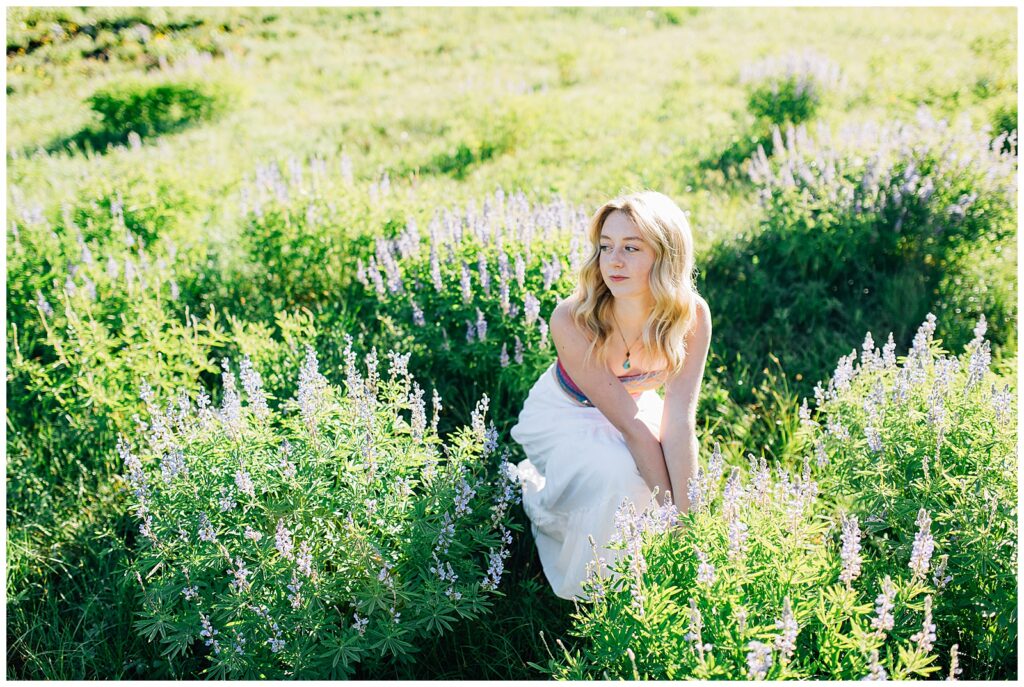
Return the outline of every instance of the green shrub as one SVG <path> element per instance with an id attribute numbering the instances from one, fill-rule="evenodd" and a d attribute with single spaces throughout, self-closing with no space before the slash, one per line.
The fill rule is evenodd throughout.
<path id="1" fill-rule="evenodd" d="M 119 83 L 96 92 L 88 99 L 89 107 L 100 116 L 100 132 L 114 138 L 126 140 L 129 133 L 134 132 L 144 138 L 177 131 L 189 126 L 214 120 L 225 112 L 230 103 L 230 95 L 225 86 L 196 81 L 159 83 L 141 82 L 129 82 Z"/>
<path id="2" fill-rule="evenodd" d="M 280 414 L 268 408 L 259 375 L 246 358 L 239 371 L 247 400 L 244 407 L 232 373 L 224 362 L 222 406 L 214 408 L 203 394 L 193 403 L 182 393 L 163 408 L 146 384 L 142 393 L 149 407 L 147 439 L 137 458 L 125 440 L 119 445 L 140 526 L 134 570 L 143 584 L 145 614 L 135 627 L 150 640 L 158 640 L 172 661 L 180 655 L 205 655 L 210 678 L 351 677 L 361 665 L 371 669 L 386 660 L 410 661 L 423 638 L 450 630 L 459 619 L 476 619 L 486 612 L 498 587 L 512 538 L 507 511 L 516 498 L 503 458 L 498 462 L 494 432 L 485 428 L 486 397 L 477 405 L 471 428 L 463 428 L 443 443 L 435 434 L 440 408 L 435 398 L 433 424 L 428 424 L 422 390 L 407 373 L 408 357 L 389 352 L 389 380 L 380 379 L 376 354 L 366 357 L 366 378 L 361 377 L 351 348 L 346 349 L 346 393 L 326 383 L 312 349 L 307 349 L 296 397 Z"/>
<path id="3" fill-rule="evenodd" d="M 983 315 L 962 357 L 947 357 L 932 339 L 937 323 L 931 314 L 917 332 L 912 349 L 898 367 L 892 342 L 879 351 L 870 338 L 865 340 L 858 365 L 854 366 L 857 350 L 842 359 L 826 389 L 817 387 L 818 421 L 807 420 L 817 452 L 829 461 L 820 478 L 821 489 L 841 509 L 858 513 L 865 528 L 864 547 L 872 551 L 867 574 L 879 574 L 888 568 L 888 560 L 903 560 L 917 544 L 909 538 L 919 509 L 925 509 L 933 520 L 930 543 L 942 557 L 933 582 L 940 588 L 934 611 L 942 644 L 958 643 L 965 656 L 964 669 L 973 680 L 1015 674 L 1017 662 L 1017 460 L 1013 378 L 990 373 L 990 343 L 984 337 L 988 326 Z"/>
<path id="4" fill-rule="evenodd" d="M 827 58 L 811 50 L 806 50 L 801 53 L 788 53 L 745 65 L 741 71 L 740 81 L 748 87 L 748 108 L 754 116 L 778 125 L 786 123 L 798 124 L 812 118 L 822 104 L 828 91 L 838 87 L 842 82 L 841 72 L 838 66 Z"/>

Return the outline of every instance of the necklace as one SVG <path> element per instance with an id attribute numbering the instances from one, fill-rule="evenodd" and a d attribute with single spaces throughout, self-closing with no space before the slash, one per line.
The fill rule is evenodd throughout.
<path id="1" fill-rule="evenodd" d="M 624 345 L 626 345 L 626 359 L 622 365 L 623 369 L 629 370 L 631 366 L 630 361 L 630 349 L 639 341 L 642 336 L 643 332 L 639 335 L 632 345 L 628 344 L 623 336 L 621 327 L 618 323 L 613 311 L 612 316 L 618 330 L 623 341 Z"/>

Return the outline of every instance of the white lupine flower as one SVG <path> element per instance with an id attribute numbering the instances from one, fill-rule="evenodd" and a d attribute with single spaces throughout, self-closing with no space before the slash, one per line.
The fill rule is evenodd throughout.
<path id="1" fill-rule="evenodd" d="M 991 361 L 990 341 L 983 341 L 980 345 L 973 349 L 970 357 L 968 369 L 968 376 L 964 391 L 965 395 L 967 393 L 982 380 L 989 369 Z"/>
<path id="2" fill-rule="evenodd" d="M 293 547 L 292 534 L 284 524 L 283 519 L 278 520 L 276 532 L 275 547 L 284 559 L 293 560 Z"/>
<path id="3" fill-rule="evenodd" d="M 862 559 L 860 555 L 861 543 L 860 545 L 861 535 L 857 515 L 844 515 L 841 520 L 842 532 L 841 539 L 843 544 L 840 556 L 843 562 L 843 568 L 839 578 L 843 582 L 849 587 L 854 579 L 860 575 Z"/>
<path id="4" fill-rule="evenodd" d="M 934 550 L 934 540 L 930 532 L 931 520 L 924 508 L 920 508 L 916 523 L 919 529 L 916 534 L 909 566 L 913 572 L 915 577 L 923 578 L 928 572 L 931 557 Z"/>
<path id="5" fill-rule="evenodd" d="M 728 520 L 732 520 L 738 513 L 745 495 L 745 491 L 740 479 L 740 469 L 734 466 L 729 477 L 726 481 L 723 493 L 723 499 L 722 514 Z"/>
<path id="6" fill-rule="evenodd" d="M 490 295 L 490 285 L 491 283 L 486 256 L 481 250 L 478 253 L 477 267 L 480 284 L 486 295 Z"/>
<path id="7" fill-rule="evenodd" d="M 928 653 L 932 650 L 934 641 L 936 640 L 936 626 L 932 621 L 932 599 L 931 595 L 926 595 L 924 602 L 924 616 L 922 630 L 910 637 L 910 641 L 917 643 L 922 652 Z"/>
<path id="8" fill-rule="evenodd" d="M 877 359 L 875 355 L 875 348 L 873 338 L 870 332 L 868 332 L 865 337 L 862 347 L 861 362 L 862 369 L 870 370 L 875 368 Z"/>
<path id="9" fill-rule="evenodd" d="M 759 641 L 753 640 L 747 644 L 748 652 L 746 656 L 748 671 L 748 678 L 755 680 L 764 680 L 772 664 L 772 650 L 770 646 Z"/>
<path id="10" fill-rule="evenodd" d="M 411 429 L 414 438 L 418 440 L 422 439 L 426 430 L 426 416 L 425 403 L 423 399 L 424 390 L 414 381 L 412 384 L 412 390 L 408 399 L 411 410 Z"/>
<path id="11" fill-rule="evenodd" d="M 946 680 L 953 681 L 957 680 L 956 676 L 962 673 L 962 669 L 959 667 L 958 654 L 958 644 L 953 644 L 950 651 L 951 655 L 950 671 L 948 679 Z"/>
<path id="12" fill-rule="evenodd" d="M 868 423 L 865 427 L 865 435 L 869 449 L 877 454 L 883 450 L 883 444 L 880 431 L 872 423 Z"/>
<path id="13" fill-rule="evenodd" d="M 806 397 L 805 397 L 799 409 L 799 416 L 801 424 L 806 427 L 813 428 L 818 426 L 818 423 L 812 420 L 810 411 Z"/>
<path id="14" fill-rule="evenodd" d="M 731 519 L 728 523 L 728 532 L 729 542 L 728 555 L 731 560 L 740 557 L 745 553 L 749 527 L 736 516 Z"/>
<path id="15" fill-rule="evenodd" d="M 774 645 L 780 652 L 784 659 L 790 659 L 796 647 L 796 639 L 799 628 L 792 610 L 788 594 L 784 599 L 783 615 L 781 619 L 776 620 L 775 627 L 783 631 L 775 639 Z"/>
<path id="16" fill-rule="evenodd" d="M 816 439 L 814 444 L 816 461 L 816 465 L 820 468 L 822 468 L 828 464 L 828 458 L 825 451 L 824 442 L 820 439 Z"/>
<path id="17" fill-rule="evenodd" d="M 860 679 L 863 681 L 885 681 L 888 679 L 888 675 L 884 668 L 879 661 L 879 653 L 877 649 L 872 649 L 870 656 L 870 664 L 869 662 L 870 673 L 862 678 Z"/>
<path id="18" fill-rule="evenodd" d="M 540 335 L 540 349 L 546 349 L 548 345 L 548 338 L 549 326 L 545 320 L 541 319 L 539 322 L 538 327 Z"/>
<path id="19" fill-rule="evenodd" d="M 1008 418 L 1012 417 L 1011 412 L 1011 408 L 1012 396 L 1009 390 L 1009 384 L 1006 384 L 1001 391 L 997 391 L 995 384 L 991 385 L 991 403 L 994 408 L 997 422 L 1002 422 L 1004 415 Z"/>
<path id="20" fill-rule="evenodd" d="M 829 417 L 827 421 L 827 425 L 826 429 L 829 434 L 841 441 L 848 441 L 850 437 L 848 430 L 837 417 Z"/>
<path id="21" fill-rule="evenodd" d="M 242 428 L 241 417 L 241 402 L 236 390 L 235 377 L 230 371 L 228 360 L 224 359 L 221 361 L 222 367 L 222 383 L 224 390 L 221 408 L 219 412 L 219 418 L 231 435 L 237 437 L 240 433 Z"/>
<path id="22" fill-rule="evenodd" d="M 878 636 L 883 635 L 885 631 L 893 629 L 894 625 L 894 617 L 892 613 L 896 593 L 896 589 L 891 580 L 889 575 L 886 575 L 882 583 L 882 591 L 876 598 L 875 616 L 871 622 L 871 627 L 875 629 Z"/>
<path id="23" fill-rule="evenodd" d="M 249 526 L 247 525 L 244 532 L 244 538 L 252 541 L 257 542 L 261 540 L 263 535 L 259 532 L 254 530 Z"/>

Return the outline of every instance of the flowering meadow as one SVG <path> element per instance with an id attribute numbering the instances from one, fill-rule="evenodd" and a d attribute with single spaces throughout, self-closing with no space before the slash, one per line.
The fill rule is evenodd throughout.
<path id="1" fill-rule="evenodd" d="M 7 677 L 11 679 L 1017 679 L 1016 43 L 1012 8 L 820 9 L 802 8 L 93 8 L 7 9 Z M 697 287 L 710 305 L 715 330 L 697 412 L 701 450 L 688 512 L 620 505 L 614 546 L 626 552 L 606 571 L 594 557 L 585 600 L 565 601 L 551 593 L 532 542 L 514 465 L 525 456 L 508 434 L 532 385 L 557 354 L 547 325 L 554 306 L 574 289 L 591 212 L 609 197 L 646 187 L 667 193 L 688 212 L 696 243 Z"/>

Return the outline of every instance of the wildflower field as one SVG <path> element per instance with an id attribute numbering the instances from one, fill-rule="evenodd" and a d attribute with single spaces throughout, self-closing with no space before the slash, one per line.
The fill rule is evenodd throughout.
<path id="1" fill-rule="evenodd" d="M 7 8 L 6 439 L 7 678 L 14 679 L 308 678 L 443 679 L 1017 679 L 1017 17 L 1015 8 L 484 8 L 34 8 Z M 619 510 L 616 545 L 628 550 L 609 577 L 593 566 L 590 603 L 562 601 L 547 587 L 518 495 L 519 447 L 508 436 L 530 387 L 555 356 L 546 322 L 590 249 L 583 234 L 590 213 L 609 197 L 646 187 L 667 193 L 688 212 L 697 246 L 698 284 L 715 326 L 698 412 L 701 455 L 689 512 Z"/>

